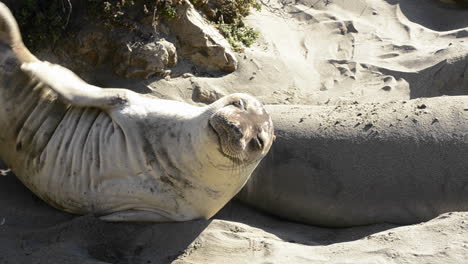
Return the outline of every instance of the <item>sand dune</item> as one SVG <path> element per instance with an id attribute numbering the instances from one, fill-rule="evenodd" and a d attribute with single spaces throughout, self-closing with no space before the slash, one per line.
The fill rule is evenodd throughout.
<path id="1" fill-rule="evenodd" d="M 260 97 L 265 103 L 276 104 L 339 104 L 353 102 L 364 102 L 385 101 L 445 95 L 460 95 L 468 93 L 468 82 L 465 78 L 468 64 L 468 35 L 466 10 L 450 9 L 440 5 L 435 1 L 344 1 L 332 1 L 327 5 L 322 1 L 308 0 L 294 3 L 270 1 L 258 12 L 248 17 L 247 22 L 261 33 L 261 39 L 256 46 L 246 49 L 239 60 L 239 69 L 232 74 L 219 78 L 192 78 L 188 80 L 182 79 L 156 83 L 150 86 L 156 91 L 170 98 L 190 100 L 193 82 L 204 87 L 225 92 L 245 91 Z M 173 92 L 176 87 L 182 91 Z"/>

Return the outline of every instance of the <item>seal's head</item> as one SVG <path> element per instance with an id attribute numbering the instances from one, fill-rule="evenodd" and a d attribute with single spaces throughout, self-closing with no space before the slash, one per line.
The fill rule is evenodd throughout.
<path id="1" fill-rule="evenodd" d="M 208 121 L 208 124 L 213 133 L 217 138 L 219 142 L 219 150 L 223 156 L 238 164 L 248 164 L 257 162 L 267 154 L 275 138 L 273 124 L 269 115 L 259 101 L 250 95 L 240 93 L 236 93 L 224 97 L 213 103 L 214 111 Z"/>

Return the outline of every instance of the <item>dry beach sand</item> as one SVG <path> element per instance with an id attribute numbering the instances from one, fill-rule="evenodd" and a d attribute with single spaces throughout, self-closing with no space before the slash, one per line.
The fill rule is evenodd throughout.
<path id="1" fill-rule="evenodd" d="M 426 0 L 400 1 L 370 1 L 358 0 L 352 1 L 340 0 L 328 1 L 307 0 L 278 3 L 271 0 L 258 12 L 247 18 L 247 22 L 261 32 L 260 39 L 256 45 L 239 56 L 239 70 L 221 78 L 194 78 L 158 82 L 150 86 L 158 93 L 174 99 L 190 99 L 192 87 L 197 85 L 224 93 L 243 91 L 253 94 L 267 104 L 339 104 L 357 102 L 387 101 L 391 100 L 446 95 L 460 95 L 468 93 L 468 82 L 465 77 L 467 69 L 468 21 L 467 10 L 445 7 L 436 1 Z"/>
<path id="2" fill-rule="evenodd" d="M 133 224 L 123 223 L 105 223 L 92 216 L 74 216 L 56 211 L 38 199 L 18 182 L 12 175 L 0 177 L 1 182 L 0 203 L 1 208 L 0 227 L 0 263 L 237 263 L 464 263 L 468 255 L 468 213 L 455 212 L 442 215 L 428 222 L 410 226 L 397 226 L 386 224 L 339 229 L 332 229 L 303 225 L 280 220 L 264 214 L 236 202 L 229 203 L 213 220 L 158 224 L 146 223 Z"/>
<path id="3" fill-rule="evenodd" d="M 468 95 L 468 9 L 458 8 L 448 1 L 414 0 L 331 0 L 327 1 L 301 0 L 281 2 L 265 1 L 262 10 L 248 17 L 246 22 L 261 32 L 258 43 L 238 54 L 239 65 L 235 72 L 216 78 L 200 77 L 163 79 L 148 85 L 153 93 L 163 97 L 193 102 L 193 87 L 217 94 L 236 92 L 248 92 L 271 104 L 342 104 L 411 99 L 447 95 Z M 444 214 L 428 222 L 407 226 L 384 224 L 338 229 L 311 226 L 289 222 L 265 214 L 235 201 L 229 204 L 211 220 L 180 223 L 105 223 L 92 216 L 76 216 L 60 212 L 43 203 L 30 192 L 11 174 L 0 172 L 0 263 L 257 263 L 466 263 L 468 256 L 468 212 L 456 212 Z"/>

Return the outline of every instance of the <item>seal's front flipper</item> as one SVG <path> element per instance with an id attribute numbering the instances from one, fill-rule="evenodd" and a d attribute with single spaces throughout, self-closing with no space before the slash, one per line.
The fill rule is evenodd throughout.
<path id="1" fill-rule="evenodd" d="M 122 211 L 99 217 L 101 220 L 111 222 L 167 222 L 172 221 L 172 220 L 157 213 L 148 211 L 130 210 L 125 210 L 127 211 Z"/>
<path id="2" fill-rule="evenodd" d="M 99 87 L 88 84 L 74 73 L 68 69 L 59 65 L 47 62 L 37 61 L 39 62 L 24 63 L 21 65 L 21 69 L 33 77 L 38 79 L 48 86 L 62 97 L 62 99 L 71 104 L 76 106 L 91 107 L 96 107 L 104 109 L 108 109 L 127 103 L 129 95 L 134 92 L 124 89 L 103 89 Z"/>
<path id="3" fill-rule="evenodd" d="M 20 31 L 17 23 L 11 12 L 6 5 L 0 2 L 0 44 L 8 46 L 12 49 L 14 53 L 20 61 L 24 62 L 28 62 L 37 61 L 37 58 L 29 52 L 29 51 L 24 45 L 22 40 Z M 6 52 L 3 49 L 2 52 Z"/>

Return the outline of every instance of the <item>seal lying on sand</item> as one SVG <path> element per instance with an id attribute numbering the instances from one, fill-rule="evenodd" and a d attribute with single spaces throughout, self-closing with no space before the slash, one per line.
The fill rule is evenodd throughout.
<path id="1" fill-rule="evenodd" d="M 266 155 L 274 139 L 272 121 L 259 101 L 245 94 L 234 94 L 223 98 L 206 107 L 198 107 L 175 101 L 162 100 L 142 95 L 123 89 L 103 89 L 87 84 L 70 71 L 60 66 L 37 60 L 23 45 L 17 24 L 7 7 L 0 3 L 0 128 L 0 156 L 24 184 L 41 198 L 56 208 L 76 214 L 95 214 L 108 221 L 180 221 L 211 217 L 239 191 L 261 159 Z"/>
<path id="2" fill-rule="evenodd" d="M 275 125 L 276 141 L 269 153 L 262 161 L 239 196 L 243 201 L 284 218 L 322 226 L 353 226 L 386 222 L 400 224 L 410 224 L 428 220 L 446 212 L 468 210 L 468 96 L 417 99 L 413 100 L 338 106 L 265 106 Z"/>

